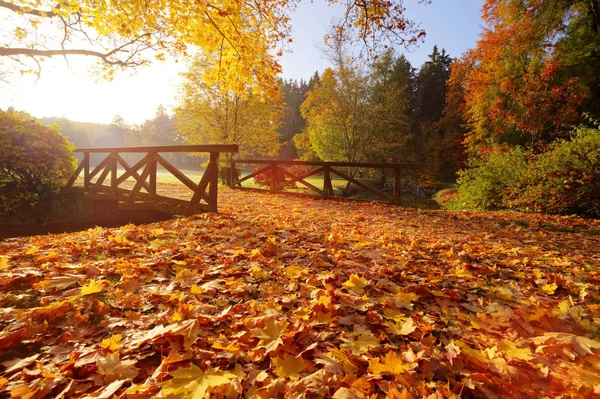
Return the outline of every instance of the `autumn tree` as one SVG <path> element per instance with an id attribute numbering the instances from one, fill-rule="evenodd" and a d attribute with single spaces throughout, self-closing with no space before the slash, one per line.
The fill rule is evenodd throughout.
<path id="1" fill-rule="evenodd" d="M 0 10 L 10 15 L 10 26 L 3 26 L 0 41 L 0 58 L 13 60 L 21 71 L 33 70 L 39 73 L 42 59 L 48 57 L 82 55 L 97 58 L 102 75 L 110 78 L 116 70 L 143 66 L 156 59 L 161 60 L 169 56 L 177 58 L 187 56 L 191 48 L 197 46 L 207 55 L 218 54 L 218 62 L 203 71 L 203 76 L 209 83 L 217 83 L 241 94 L 245 92 L 246 84 L 267 89 L 272 93 L 277 87 L 276 75 L 282 70 L 276 57 L 286 50 L 291 38 L 290 14 L 298 4 L 297 0 L 270 0 L 261 2 L 220 0 L 197 2 L 118 0 L 109 2 L 56 0 L 0 0 Z M 406 46 L 417 41 L 425 34 L 404 15 L 403 0 L 370 0 L 359 2 L 344 0 L 345 18 L 338 24 L 336 32 L 352 32 L 353 37 L 371 49 L 376 48 L 383 40 Z"/>
<path id="2" fill-rule="evenodd" d="M 179 98 L 179 106 L 175 109 L 176 125 L 177 131 L 184 136 L 187 142 L 193 144 L 213 144 L 218 143 L 239 145 L 239 155 L 243 157 L 271 157 L 276 156 L 280 146 L 278 130 L 283 110 L 280 96 L 265 100 L 258 95 L 252 92 L 252 87 L 247 85 L 244 93 L 240 94 L 217 85 L 210 85 L 202 79 L 203 70 L 211 62 L 207 57 L 198 56 L 192 64 L 189 71 L 183 74 L 184 81 Z M 223 154 L 229 159 L 236 154 Z"/>
<path id="3" fill-rule="evenodd" d="M 598 109 L 597 93 L 599 78 L 597 73 L 600 63 L 599 4 L 597 0 L 560 2 L 535 0 L 521 1 L 509 1 L 487 0 L 483 8 L 483 19 L 488 25 L 476 47 L 471 54 L 473 67 L 466 82 L 466 104 L 470 129 L 467 141 L 472 155 L 494 144 L 525 145 L 529 148 L 538 151 L 555 138 L 563 136 L 579 121 L 582 105 L 587 101 L 588 110 Z"/>
<path id="4" fill-rule="evenodd" d="M 347 41 L 343 38 L 338 38 L 329 42 L 326 49 L 326 54 L 334 64 L 335 69 L 328 68 L 323 73 L 319 82 L 307 95 L 306 101 L 302 104 L 301 111 L 307 122 L 306 133 L 314 149 L 320 158 L 327 161 L 342 161 L 355 162 L 364 161 L 372 135 L 371 125 L 368 119 L 369 113 L 369 99 L 371 87 L 368 72 L 358 59 L 350 57 L 347 52 Z"/>

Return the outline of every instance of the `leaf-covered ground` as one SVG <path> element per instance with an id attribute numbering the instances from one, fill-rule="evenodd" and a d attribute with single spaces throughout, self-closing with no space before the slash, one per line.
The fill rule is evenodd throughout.
<path id="1" fill-rule="evenodd" d="M 377 204 L 321 200 L 221 190 L 220 214 L 206 214 L 149 225 L 91 229 L 80 233 L 11 239 L 0 242 L 0 392 L 0 397 L 29 398 L 275 398 L 446 398 L 451 397 L 600 398 L 600 221 L 506 213 L 420 211 Z"/>

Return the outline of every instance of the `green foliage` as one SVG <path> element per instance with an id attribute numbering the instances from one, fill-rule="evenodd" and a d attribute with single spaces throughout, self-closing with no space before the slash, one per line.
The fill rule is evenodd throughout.
<path id="1" fill-rule="evenodd" d="M 474 208 L 491 210 L 504 209 L 512 209 L 529 212 L 566 213 L 576 213 L 594 216 L 600 216 L 600 129 L 581 126 L 573 132 L 571 139 L 555 141 L 548 151 L 535 155 L 519 147 L 508 150 L 495 149 L 484 159 L 472 164 L 472 168 L 459 173 L 458 186 L 458 198 L 445 206 L 449 208 Z"/>
<path id="2" fill-rule="evenodd" d="M 515 188 L 518 186 L 527 167 L 527 153 L 522 148 L 518 147 L 513 149 L 495 148 L 489 152 L 484 159 L 471 161 L 470 168 L 459 172 L 458 185 L 459 198 L 455 201 L 451 201 L 450 208 L 467 209 L 475 208 L 477 209 L 496 210 L 505 208 L 507 202 Z"/>
<path id="3" fill-rule="evenodd" d="M 35 204 L 62 186 L 73 172 L 75 167 L 75 158 L 72 152 L 74 147 L 61 133 L 57 126 L 45 126 L 41 122 L 22 112 L 6 112 L 0 110 L 0 215 L 9 215 L 22 207 Z"/>
<path id="4" fill-rule="evenodd" d="M 586 127 L 578 127 L 570 140 L 561 140 L 554 143 L 550 150 L 537 156 L 522 180 L 520 186 L 520 195 L 512 195 L 509 205 L 521 210 L 554 213 L 575 213 L 596 216 L 600 216 L 600 130 Z"/>

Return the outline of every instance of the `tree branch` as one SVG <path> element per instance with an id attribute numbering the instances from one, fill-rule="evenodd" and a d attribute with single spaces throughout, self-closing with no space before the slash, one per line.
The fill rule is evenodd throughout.
<path id="1" fill-rule="evenodd" d="M 45 11 L 33 9 L 26 7 L 19 6 L 15 4 L 2 0 L 0 0 L 0 8 L 5 8 L 15 12 L 33 15 L 40 17 L 46 17 L 51 18 L 57 15 L 52 11 Z"/>

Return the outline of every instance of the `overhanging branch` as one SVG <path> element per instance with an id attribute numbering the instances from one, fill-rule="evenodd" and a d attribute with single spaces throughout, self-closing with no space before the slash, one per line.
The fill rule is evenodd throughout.
<path id="1" fill-rule="evenodd" d="M 131 66 L 138 65 L 139 63 L 131 61 L 114 60 L 109 57 L 114 54 L 115 51 L 104 53 L 90 50 L 80 49 L 45 50 L 22 48 L 14 48 L 0 47 L 0 56 L 18 56 L 41 57 L 66 56 L 69 55 L 78 55 L 91 56 L 99 58 L 105 63 L 109 65 L 124 66 Z"/>
<path id="2" fill-rule="evenodd" d="M 48 17 L 50 18 L 55 16 L 55 13 L 52 11 L 45 11 L 33 9 L 26 7 L 19 6 L 15 4 L 7 2 L 3 0 L 0 0 L 0 7 L 8 9 L 15 12 L 33 15 L 40 17 Z"/>

